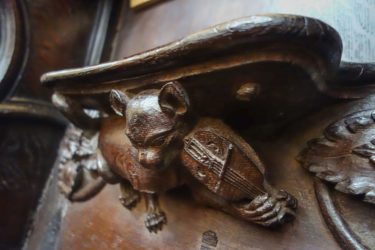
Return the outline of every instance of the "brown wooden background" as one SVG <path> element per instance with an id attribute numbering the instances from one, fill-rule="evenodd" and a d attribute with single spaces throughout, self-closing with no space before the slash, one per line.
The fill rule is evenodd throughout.
<path id="1" fill-rule="evenodd" d="M 141 203 L 132 213 L 124 209 L 118 201 L 118 186 L 107 186 L 99 195 L 88 202 L 71 204 L 59 195 L 55 185 L 56 179 L 52 179 L 43 201 L 45 205 L 40 208 L 34 227 L 39 231 L 31 235 L 28 244 L 28 249 L 48 249 L 52 246 L 58 249 L 200 249 L 202 242 L 202 234 L 208 230 L 214 231 L 219 238 L 217 249 L 340 249 L 321 216 L 314 194 L 312 176 L 295 162 L 294 156 L 298 154 L 301 145 L 329 122 L 330 115 L 338 111 L 333 109 L 316 119 L 322 122 L 308 125 L 302 122 L 298 127 L 303 128 L 298 134 L 292 129 L 275 141 L 269 142 L 255 142 L 255 146 L 262 156 L 270 166 L 272 182 L 279 187 L 283 187 L 289 182 L 295 185 L 290 191 L 300 202 L 297 220 L 290 225 L 278 230 L 271 230 L 248 224 L 218 211 L 198 206 L 191 201 L 188 194 L 182 191 L 172 193 L 162 197 L 161 204 L 168 215 L 168 225 L 159 235 L 150 235 L 143 225 L 144 207 Z M 375 14 L 375 0 L 316 0 L 312 1 L 290 0 L 283 1 L 273 0 L 167 0 L 138 11 L 126 10 L 123 15 L 115 41 L 112 48 L 110 59 L 115 60 L 168 43 L 215 24 L 241 17 L 265 13 L 284 13 L 305 15 L 318 18 L 326 22 L 339 31 L 344 43 L 343 59 L 357 62 L 375 61 Z M 46 243 L 46 235 L 51 238 L 51 243 Z M 370 212 L 372 207 L 367 207 L 363 209 Z M 286 165 L 284 169 L 277 168 L 280 165 Z M 56 230 L 53 234 L 47 235 L 52 230 Z M 62 221 L 61 225 L 53 220 Z M 363 231 L 369 230 L 358 227 Z M 286 147 L 285 140 L 289 143 Z"/>

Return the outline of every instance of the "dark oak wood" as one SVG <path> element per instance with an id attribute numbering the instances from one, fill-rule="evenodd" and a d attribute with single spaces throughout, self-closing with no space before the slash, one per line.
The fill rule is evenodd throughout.
<path id="1" fill-rule="evenodd" d="M 327 224 L 330 229 L 342 248 L 347 249 L 353 249 L 357 250 L 366 249 L 370 249 L 366 246 L 364 246 L 354 233 L 349 229 L 345 221 L 343 221 L 341 217 L 337 211 L 330 196 L 327 188 L 324 184 L 319 181 L 315 181 L 314 185 L 317 198 L 323 214 L 326 219 Z"/>
<path id="2" fill-rule="evenodd" d="M 342 46 L 340 37 L 334 29 L 321 21 L 305 17 L 288 15 L 265 15 L 230 21 L 189 36 L 179 41 L 117 61 L 83 68 L 51 72 L 42 77 L 43 84 L 54 89 L 54 104 L 82 131 L 74 146 L 85 151 L 85 156 L 77 152 L 60 155 L 59 186 L 73 202 L 76 196 L 90 198 L 99 194 L 86 203 L 71 206 L 64 221 L 61 246 L 71 248 L 107 248 L 126 247 L 138 249 L 153 247 L 159 249 L 210 247 L 244 249 L 252 246 L 267 249 L 290 248 L 319 249 L 336 249 L 340 247 L 369 248 L 374 246 L 373 239 L 361 230 L 361 226 L 373 229 L 373 223 L 362 219 L 371 217 L 371 210 L 361 201 L 334 192 L 330 195 L 319 185 L 313 193 L 313 178 L 302 168 L 296 158 L 308 140 L 316 136 L 329 121 L 339 120 L 331 134 L 325 133 L 328 145 L 341 143 L 332 138 L 348 126 L 347 133 L 352 140 L 344 140 L 344 150 L 367 145 L 365 150 L 350 151 L 361 152 L 366 165 L 357 160 L 360 168 L 344 168 L 340 161 L 322 158 L 319 164 L 308 165 L 316 153 L 330 153 L 325 149 L 317 150 L 312 146 L 315 142 L 308 143 L 309 157 L 302 154 L 302 161 L 310 170 L 328 168 L 327 172 L 317 175 L 329 181 L 341 181 L 342 173 L 346 171 L 362 185 L 356 190 L 347 185 L 349 192 L 366 195 L 365 201 L 372 201 L 371 181 L 363 181 L 356 177 L 370 178 L 374 170 L 367 165 L 371 164 L 371 149 L 366 124 L 361 117 L 351 123 L 343 115 L 351 111 L 362 115 L 365 106 L 371 106 L 371 97 L 365 97 L 373 91 L 374 76 L 372 64 L 349 63 L 341 61 Z M 98 194 L 96 182 L 99 178 L 110 184 L 120 183 L 118 203 L 112 187 Z M 297 216 L 294 221 L 270 230 L 243 223 L 249 221 L 265 226 L 283 224 L 285 215 Z M 201 205 L 213 207 L 240 218 L 243 222 L 206 208 Z M 353 212 L 343 214 L 336 208 L 348 203 Z M 82 212 L 90 217 L 83 224 L 75 222 Z M 143 214 L 145 227 L 151 232 L 159 232 L 157 236 L 147 234 L 139 220 Z M 135 206 L 144 196 L 147 209 Z M 352 123 L 358 128 L 359 136 L 353 134 Z M 336 168 L 340 178 L 334 177 L 332 171 Z M 372 121 L 372 117 L 366 113 L 365 118 Z M 125 208 L 132 211 L 132 215 L 125 212 Z M 295 212 L 297 201 L 300 208 Z M 87 176 L 92 176 L 96 179 L 92 181 Z M 284 188 L 288 191 L 274 191 Z"/>
<path id="3" fill-rule="evenodd" d="M 194 75 L 212 72 L 253 62 L 271 61 L 280 62 L 289 60 L 296 63 L 300 60 L 293 50 L 297 50 L 305 55 L 300 55 L 306 62 L 300 64 L 307 71 L 313 71 L 316 66 L 321 70 L 322 77 L 333 73 L 325 71 L 338 69 L 342 49 L 341 40 L 336 31 L 329 26 L 315 19 L 297 16 L 277 15 L 269 16 L 257 16 L 241 19 L 220 25 L 211 28 L 189 36 L 181 40 L 147 52 L 127 58 L 123 60 L 75 70 L 65 70 L 60 72 L 48 73 L 43 76 L 42 81 L 46 86 L 61 88 L 73 87 L 69 91 L 78 91 L 79 85 L 93 84 L 132 79 L 133 85 L 139 81 L 133 77 L 143 75 L 154 75 L 158 72 L 163 71 L 163 79 L 141 79 L 150 82 L 166 81 L 168 70 L 172 69 L 168 80 L 173 80 Z M 186 68 L 183 72 L 174 73 L 176 68 Z M 275 50 L 282 51 L 284 59 L 281 54 L 274 56 Z M 318 56 L 318 59 L 308 57 L 310 53 Z"/>
<path id="4" fill-rule="evenodd" d="M 375 72 L 374 63 L 365 63 L 375 60 L 375 26 L 370 23 L 374 4 L 371 0 L 323 0 L 307 1 L 285 0 L 214 0 L 169 0 L 135 11 L 130 8 L 128 1 L 102 0 L 2 0 L 0 4 L 0 191 L 0 249 L 304 249 L 375 249 L 374 190 L 374 94 Z M 58 151 L 57 147 L 65 127 L 70 122 L 74 125 L 69 126 Z M 285 224 L 283 216 L 296 218 Z M 271 224 L 282 224 L 275 228 L 263 228 Z M 274 12 L 288 15 L 262 15 Z M 62 115 L 49 103 L 51 99 Z"/>
<path id="5" fill-rule="evenodd" d="M 2 206 L 0 220 L 0 248 L 5 249 L 17 249 L 21 248 L 25 237 L 30 226 L 31 219 L 37 205 L 46 180 L 57 155 L 58 143 L 63 134 L 63 130 L 61 124 L 57 127 L 58 121 L 54 117 L 47 113 L 36 115 L 36 116 L 31 113 L 24 114 L 26 110 L 18 111 L 24 107 L 16 105 L 16 112 L 9 107 L 12 107 L 8 104 L 4 113 L 4 105 L 0 104 L 0 128 L 2 132 L 0 136 L 0 184 L 0 198 Z M 44 115 L 48 116 L 47 120 Z M 27 122 L 27 126 L 23 125 Z"/>

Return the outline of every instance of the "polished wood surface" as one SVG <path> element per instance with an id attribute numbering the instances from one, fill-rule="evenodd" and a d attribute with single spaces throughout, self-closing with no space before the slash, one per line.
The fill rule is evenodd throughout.
<path id="1" fill-rule="evenodd" d="M 96 198 L 86 203 L 78 204 L 69 207 L 62 229 L 64 233 L 61 240 L 61 249 L 117 249 L 199 249 L 202 244 L 202 234 L 210 230 L 217 235 L 218 241 L 217 249 L 275 249 L 279 247 L 286 249 L 294 249 L 302 247 L 299 243 L 303 242 L 303 249 L 340 249 L 325 227 L 319 214 L 313 212 L 316 208 L 316 200 L 303 198 L 303 202 L 307 202 L 311 205 L 300 207 L 299 214 L 311 214 L 306 218 L 293 222 L 291 226 L 276 230 L 264 229 L 259 226 L 252 225 L 215 210 L 198 206 L 190 199 L 188 194 L 182 192 L 171 194 L 161 198 L 160 202 L 169 216 L 168 223 L 158 235 L 150 234 L 144 226 L 142 218 L 145 211 L 141 205 L 129 213 L 119 202 L 112 202 L 117 199 L 119 194 L 118 187 L 108 186 Z M 307 183 L 306 188 L 310 187 L 311 183 Z M 291 240 L 290 236 L 297 240 Z M 298 195 L 297 199 L 302 198 Z"/>

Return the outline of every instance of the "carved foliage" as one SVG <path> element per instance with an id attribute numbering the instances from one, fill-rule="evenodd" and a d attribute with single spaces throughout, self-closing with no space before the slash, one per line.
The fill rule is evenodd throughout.
<path id="1" fill-rule="evenodd" d="M 97 158 L 98 156 L 96 151 L 97 145 L 97 135 L 84 134 L 85 132 L 75 127 L 71 126 L 67 131 L 61 145 L 59 164 L 59 187 L 62 193 L 67 196 L 71 200 L 76 201 L 87 200 L 99 192 L 104 185 L 104 181 L 97 175 Z"/>
<path id="2" fill-rule="evenodd" d="M 299 154 L 299 159 L 303 167 L 316 174 L 319 178 L 335 184 L 335 189 L 345 193 L 364 196 L 363 200 L 367 202 L 375 204 L 375 110 L 368 110 L 352 114 L 332 124 L 325 129 L 324 137 L 314 139 L 308 142 L 308 146 Z"/>

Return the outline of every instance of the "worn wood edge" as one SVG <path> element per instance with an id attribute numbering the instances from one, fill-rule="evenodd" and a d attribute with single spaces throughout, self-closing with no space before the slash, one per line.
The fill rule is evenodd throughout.
<path id="1" fill-rule="evenodd" d="M 41 196 L 34 216 L 27 234 L 22 248 L 23 250 L 32 249 L 40 249 L 42 250 L 57 249 L 61 227 L 61 224 L 70 203 L 59 191 L 57 186 L 58 166 L 59 161 L 57 159 L 52 169 Z M 59 159 L 60 155 L 56 158 Z"/>
<path id="2" fill-rule="evenodd" d="M 9 101 L 0 104 L 0 117 L 5 117 L 10 118 L 8 117 L 19 118 L 29 118 L 34 119 L 51 122 L 61 126 L 65 126 L 67 124 L 67 120 L 63 117 L 57 109 L 48 103 L 32 99 L 26 98 L 14 98 Z"/>
<path id="3" fill-rule="evenodd" d="M 266 62 L 269 63 L 286 63 L 285 61 L 305 71 L 315 83 L 318 89 L 323 92 L 329 93 L 329 89 L 325 80 L 321 77 L 327 70 L 319 60 L 315 60 L 316 55 L 306 53 L 305 55 L 312 60 L 303 60 L 300 55 L 304 53 L 303 51 L 292 51 L 286 50 L 282 52 L 277 52 L 270 50 L 266 53 L 261 52 L 255 53 L 251 53 L 251 57 L 246 53 L 235 54 L 219 60 L 212 60 L 188 66 L 167 70 L 166 71 L 132 78 L 114 81 L 101 84 L 89 83 L 88 86 L 82 86 L 54 88 L 59 91 L 59 93 L 71 95 L 82 95 L 83 92 L 86 95 L 107 93 L 114 88 L 125 91 L 126 90 L 136 89 L 146 87 L 151 83 L 155 86 L 155 84 L 161 84 L 169 81 L 182 80 L 188 77 L 193 77 L 218 71 L 236 68 L 237 67 Z M 91 85 L 95 85 L 94 89 Z"/>
<path id="4" fill-rule="evenodd" d="M 94 84 L 138 77 L 154 73 L 171 68 L 190 65 L 223 55 L 232 53 L 237 50 L 244 52 L 259 44 L 276 43 L 287 45 L 296 44 L 320 56 L 327 63 L 326 67 L 331 70 L 336 70 L 340 62 L 342 49 L 341 39 L 338 33 L 330 26 L 316 19 L 305 17 L 279 14 L 273 15 L 255 16 L 239 19 L 224 23 L 191 35 L 176 42 L 121 60 L 88 67 L 51 72 L 43 75 L 41 79 L 42 83 L 49 87 L 76 86 L 87 82 L 91 85 Z"/>
<path id="5" fill-rule="evenodd" d="M 361 63 L 348 62 L 342 61 L 340 65 L 339 69 L 336 75 L 330 80 L 331 82 L 330 86 L 341 90 L 341 96 L 344 97 L 347 95 L 363 97 L 374 91 L 375 79 L 375 62 Z"/>
<path id="6" fill-rule="evenodd" d="M 375 62 L 361 63 L 348 62 L 342 61 L 340 65 L 339 72 L 338 72 L 336 81 L 337 81 L 342 85 L 346 86 L 350 86 L 353 85 L 353 82 L 357 82 L 356 86 L 358 84 L 362 85 L 375 84 Z"/>
<path id="7" fill-rule="evenodd" d="M 349 228 L 347 224 L 342 218 L 336 209 L 335 205 L 332 199 L 328 189 L 326 185 L 319 179 L 315 178 L 314 185 L 315 192 L 322 215 L 329 229 L 333 235 L 337 242 L 343 249 L 354 250 L 365 250 L 370 249 L 362 243 L 356 234 Z"/>

